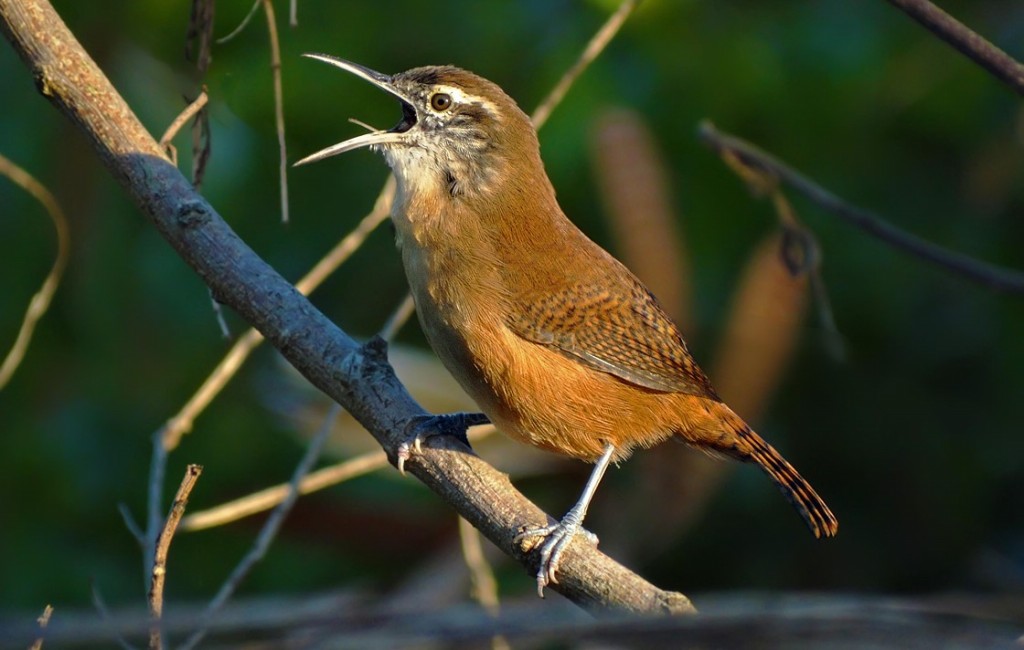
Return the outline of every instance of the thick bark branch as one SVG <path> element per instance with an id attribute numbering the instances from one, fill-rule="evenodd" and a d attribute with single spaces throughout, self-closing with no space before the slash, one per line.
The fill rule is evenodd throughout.
<path id="1" fill-rule="evenodd" d="M 347 408 L 383 446 L 393 463 L 408 420 L 425 412 L 405 390 L 386 361 L 384 344 L 372 342 L 362 347 L 330 321 L 246 245 L 176 169 L 47 2 L 43 0 L 0 0 L 0 27 L 32 73 L 39 90 L 90 139 L 100 158 L 159 232 L 208 285 L 218 300 L 232 307 L 267 338 L 308 380 Z M 520 526 L 545 522 L 548 517 L 513 487 L 508 478 L 458 444 L 447 439 L 428 444 L 409 466 L 410 471 L 502 549 L 535 573 L 538 566 L 529 549 L 512 543 Z M 563 559 L 556 590 L 590 611 L 622 610 L 641 613 L 679 613 L 692 611 L 692 605 L 684 595 L 660 590 L 578 538 Z"/>

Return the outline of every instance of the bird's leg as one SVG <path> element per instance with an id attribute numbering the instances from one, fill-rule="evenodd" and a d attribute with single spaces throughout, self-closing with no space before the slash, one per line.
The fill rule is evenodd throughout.
<path id="1" fill-rule="evenodd" d="M 482 413 L 455 412 L 449 414 L 427 415 L 415 416 L 408 421 L 405 428 L 405 440 L 399 445 L 396 453 L 398 470 L 404 474 L 405 468 L 405 463 L 413 454 L 421 451 L 423 441 L 430 437 L 441 435 L 453 436 L 468 447 L 467 429 L 473 426 L 490 423 L 489 417 Z"/>
<path id="2" fill-rule="evenodd" d="M 541 536 L 545 538 L 540 547 L 540 564 L 536 576 L 539 596 L 543 598 L 544 587 L 551 583 L 557 583 L 556 574 L 562 554 L 577 532 L 583 532 L 596 544 L 598 538 L 581 527 L 590 503 L 616 449 L 612 444 L 608 444 L 601 457 L 597 461 L 578 501 L 556 524 L 527 529 L 517 535 L 514 541 L 518 542 L 527 537 Z"/>

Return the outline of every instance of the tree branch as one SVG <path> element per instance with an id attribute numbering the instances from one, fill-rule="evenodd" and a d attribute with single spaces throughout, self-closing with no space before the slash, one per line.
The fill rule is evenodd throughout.
<path id="1" fill-rule="evenodd" d="M 149 644 L 150 650 L 160 650 L 164 647 L 162 638 L 163 590 L 167 571 L 166 567 L 170 544 L 185 510 L 190 494 L 202 472 L 202 465 L 190 464 L 187 468 L 161 532 L 157 540 L 149 585 L 148 599 L 151 617 Z"/>
<path id="2" fill-rule="evenodd" d="M 927 0 L 888 0 L 889 3 L 903 11 L 928 30 L 1009 86 L 1020 95 L 1024 96 L 1024 66 L 1005 52 L 946 12 Z"/>
<path id="3" fill-rule="evenodd" d="M 708 120 L 700 124 L 698 135 L 703 142 L 720 154 L 727 153 L 737 157 L 743 164 L 759 170 L 797 190 L 817 205 L 890 245 L 982 285 L 998 290 L 1016 294 L 1024 294 L 1024 273 L 987 264 L 964 254 L 944 248 L 891 225 L 877 215 L 849 204 L 776 158 L 741 139 L 718 130 Z"/>
<path id="4" fill-rule="evenodd" d="M 216 297 L 252 324 L 311 382 L 345 407 L 380 442 L 393 464 L 408 421 L 425 412 L 405 390 L 386 361 L 385 345 L 377 340 L 361 346 L 329 320 L 247 246 L 177 170 L 45 0 L 0 0 L 0 28 L 33 74 L 38 90 L 87 136 L 105 165 L 159 232 L 211 289 Z M 520 527 L 548 521 L 548 516 L 513 487 L 508 478 L 452 439 L 431 440 L 409 465 L 410 472 L 443 498 L 495 544 L 535 573 L 538 564 L 529 549 L 512 541 Z M 680 613 L 694 611 L 684 595 L 659 589 L 601 553 L 579 536 L 567 550 L 555 589 L 583 607 L 595 612 L 614 610 L 642 613 Z"/>

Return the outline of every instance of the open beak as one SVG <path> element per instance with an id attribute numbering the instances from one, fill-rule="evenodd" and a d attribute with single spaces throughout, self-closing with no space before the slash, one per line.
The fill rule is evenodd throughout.
<path id="1" fill-rule="evenodd" d="M 390 129 L 370 132 L 341 142 L 310 155 L 294 163 L 294 167 L 303 165 L 359 148 L 404 142 L 404 135 L 416 122 L 416 112 L 411 103 L 395 88 L 392 77 L 348 61 L 328 55 L 310 53 L 302 56 L 319 60 L 340 68 L 358 76 L 398 98 L 402 102 L 403 118 L 396 126 Z"/>

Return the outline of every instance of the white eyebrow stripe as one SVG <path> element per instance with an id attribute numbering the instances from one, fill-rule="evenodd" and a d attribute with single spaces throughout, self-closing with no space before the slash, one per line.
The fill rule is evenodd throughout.
<path id="1" fill-rule="evenodd" d="M 443 84 L 434 85 L 435 92 L 442 92 L 450 95 L 455 102 L 466 105 L 473 104 L 477 104 L 485 109 L 496 118 L 500 116 L 500 112 L 495 104 L 489 100 L 483 97 L 467 93 L 460 88 Z"/>

